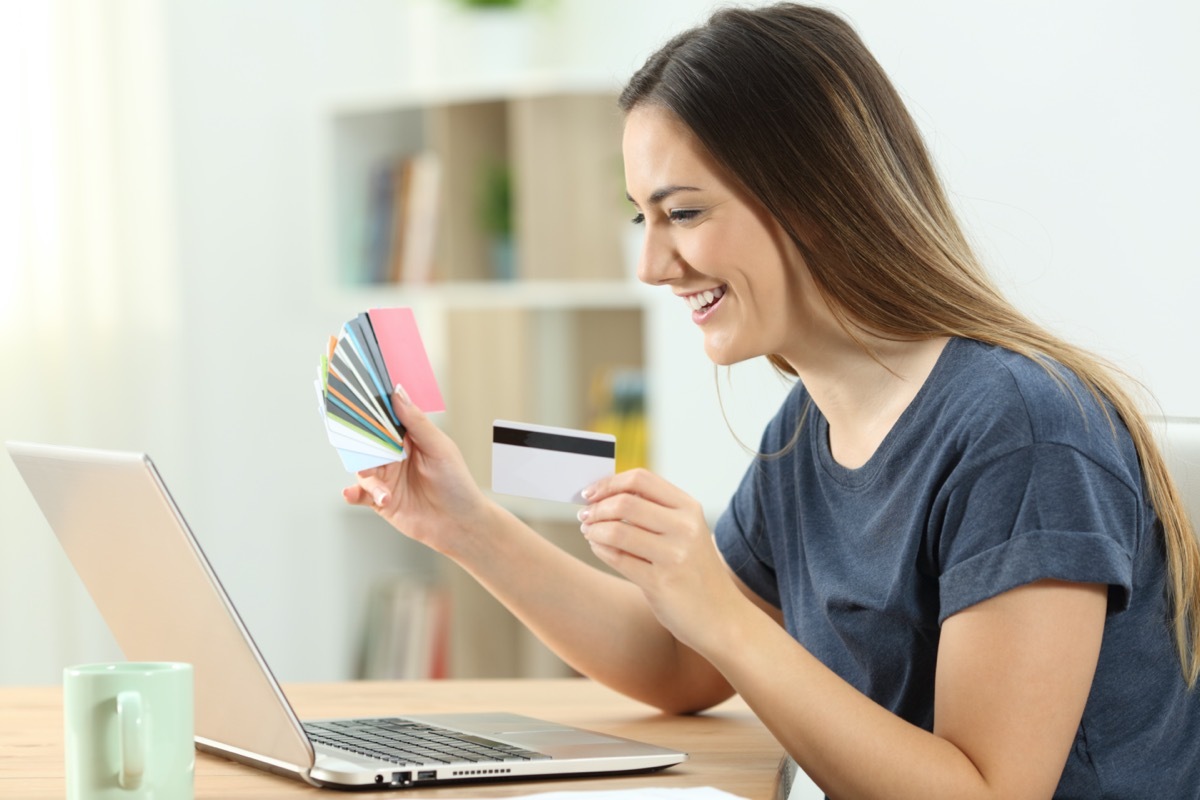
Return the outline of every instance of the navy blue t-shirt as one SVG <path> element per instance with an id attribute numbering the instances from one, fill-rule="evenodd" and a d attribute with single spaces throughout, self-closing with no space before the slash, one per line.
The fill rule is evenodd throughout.
<path id="1" fill-rule="evenodd" d="M 787 630 L 816 657 L 869 697 L 915 725 L 932 730 L 935 669 L 941 625 L 952 614 L 1008 590 L 1044 578 L 1108 584 L 1109 607 L 1096 675 L 1056 798 L 1200 798 L 1200 694 L 1187 690 L 1170 627 L 1161 527 L 1147 501 L 1132 440 L 1115 415 L 1116 435 L 1100 406 L 1072 375 L 1059 367 L 1073 394 L 1032 359 L 971 340 L 951 339 L 921 390 L 867 463 L 851 470 L 831 458 L 827 422 L 798 383 L 766 430 L 759 453 L 784 455 L 755 459 L 716 528 L 716 540 L 731 569 L 756 593 L 782 610 Z"/>

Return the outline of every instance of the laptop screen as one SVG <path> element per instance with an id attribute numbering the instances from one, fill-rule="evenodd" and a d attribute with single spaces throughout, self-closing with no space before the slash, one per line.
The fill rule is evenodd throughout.
<path id="1" fill-rule="evenodd" d="M 291 708 L 167 490 L 148 455 L 10 442 L 7 449 L 128 661 L 179 661 L 194 664 L 196 708 L 195 737 L 272 759 L 291 771 L 307 771 L 314 762 L 313 750 Z"/>

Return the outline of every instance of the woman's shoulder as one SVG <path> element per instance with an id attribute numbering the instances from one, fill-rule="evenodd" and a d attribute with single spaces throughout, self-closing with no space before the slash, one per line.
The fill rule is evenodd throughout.
<path id="1" fill-rule="evenodd" d="M 1088 396 L 1080 381 L 1054 361 L 1040 362 L 1011 350 L 970 339 L 952 338 L 909 412 L 918 429 L 927 431 L 932 428 L 1003 430 L 1006 436 L 1027 444 L 1070 433 L 1079 424 L 1080 407 L 1075 398 Z M 767 426 L 763 444 L 777 446 L 791 439 L 802 425 L 820 414 L 802 382 L 797 380 Z"/>
<path id="2" fill-rule="evenodd" d="M 960 356 L 953 395 L 961 402 L 981 412 L 1012 414 L 1027 421 L 1032 439 L 1039 441 L 1072 434 L 1080 429 L 1080 422 L 1094 416 L 1104 419 L 1107 406 L 1101 403 L 1074 373 L 1051 358 L 1027 356 L 1009 349 L 972 340 L 956 340 Z"/>
<path id="3" fill-rule="evenodd" d="M 1105 466 L 1128 465 L 1133 449 L 1127 430 L 1107 401 L 1095 395 L 1076 374 L 1053 359 L 1031 357 L 1000 346 L 964 339 L 954 341 L 954 363 L 940 388 L 936 414 L 944 423 L 964 425 L 973 437 L 1007 440 L 1005 449 L 1032 446 L 1068 447 Z"/>

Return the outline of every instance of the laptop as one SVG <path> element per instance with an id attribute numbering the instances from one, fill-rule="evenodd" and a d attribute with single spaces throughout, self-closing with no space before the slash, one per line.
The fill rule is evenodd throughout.
<path id="1" fill-rule="evenodd" d="M 197 748 L 320 787 L 390 789 L 469 781 L 652 771 L 686 760 L 682 752 L 508 713 L 464 713 L 300 722 L 147 454 L 7 442 L 7 449 L 127 659 L 135 661 L 179 661 L 193 664 L 195 684 L 195 739 Z"/>

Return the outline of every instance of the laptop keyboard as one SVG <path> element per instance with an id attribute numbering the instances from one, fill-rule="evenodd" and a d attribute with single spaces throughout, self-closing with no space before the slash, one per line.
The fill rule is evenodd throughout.
<path id="1" fill-rule="evenodd" d="M 313 742 L 401 765 L 409 765 L 543 760 L 551 758 L 544 754 L 453 730 L 431 726 L 399 718 L 343 720 L 305 723 L 304 727 Z"/>

